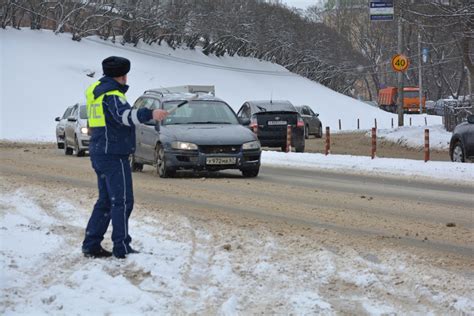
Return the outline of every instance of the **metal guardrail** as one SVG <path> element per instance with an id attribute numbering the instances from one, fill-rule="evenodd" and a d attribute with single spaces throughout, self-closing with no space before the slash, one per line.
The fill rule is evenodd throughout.
<path id="1" fill-rule="evenodd" d="M 467 103 L 465 103 L 460 106 L 446 106 L 444 112 L 443 123 L 447 131 L 452 132 L 457 125 L 467 120 L 467 116 L 474 114 L 474 105 Z"/>

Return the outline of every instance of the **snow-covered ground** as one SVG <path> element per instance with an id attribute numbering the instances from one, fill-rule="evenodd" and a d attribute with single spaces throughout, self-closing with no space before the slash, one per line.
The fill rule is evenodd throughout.
<path id="1" fill-rule="evenodd" d="M 319 113 L 324 126 L 330 126 L 335 133 L 339 127 L 339 118 L 342 123 L 342 130 L 356 130 L 358 118 L 362 129 L 370 129 L 377 118 L 377 126 L 382 129 L 391 127 L 392 118 L 397 122 L 396 115 L 382 111 L 367 104 L 335 92 L 321 85 L 289 72 L 281 66 L 251 58 L 206 56 L 198 50 L 180 49 L 174 50 L 166 46 L 139 44 L 136 48 L 104 41 L 97 38 L 84 39 L 80 42 L 73 42 L 69 34 L 54 35 L 51 31 L 34 31 L 27 29 L 0 29 L 0 57 L 1 63 L 0 88 L 0 139 L 55 141 L 55 117 L 62 115 L 66 107 L 84 101 L 84 92 L 87 86 L 102 76 L 101 61 L 111 55 L 125 56 L 131 60 L 132 68 L 129 74 L 130 89 L 127 95 L 131 103 L 146 90 L 152 88 L 191 84 L 210 84 L 216 86 L 216 95 L 227 101 L 237 111 L 245 100 L 271 99 L 287 99 L 296 105 L 306 104 L 312 107 L 315 112 Z M 406 123 L 411 116 L 414 126 L 424 126 L 424 116 L 416 115 L 406 115 Z M 441 124 L 441 118 L 436 116 L 427 116 L 428 125 Z M 86 76 L 94 72 L 94 78 Z"/>
<path id="2" fill-rule="evenodd" d="M 359 117 L 362 131 L 371 128 L 377 118 L 378 136 L 412 147 L 421 147 L 424 141 L 423 130 L 428 127 L 431 132 L 431 148 L 447 149 L 451 134 L 442 129 L 440 116 L 406 115 L 405 122 L 411 117 L 413 126 L 391 129 L 392 118 L 396 122 L 396 116 L 335 92 L 323 86 L 291 73 L 278 65 L 251 58 L 206 56 L 197 50 L 178 49 L 173 50 L 165 46 L 150 46 L 141 44 L 136 48 L 103 41 L 96 38 L 84 39 L 80 42 L 73 42 L 68 34 L 53 35 L 51 31 L 39 31 L 6 29 L 0 31 L 1 51 L 0 139 L 32 141 L 55 141 L 55 116 L 61 116 L 66 106 L 83 101 L 84 91 L 89 84 L 101 76 L 101 59 L 110 55 L 120 55 L 132 59 L 132 68 L 129 78 L 130 86 L 129 99 L 132 103 L 144 90 L 155 87 L 195 84 L 214 84 L 218 95 L 229 102 L 236 111 L 245 100 L 256 99 L 287 99 L 296 104 L 308 104 L 318 113 L 325 126 L 330 126 L 333 132 L 338 132 L 340 118 L 342 122 L 342 131 L 355 130 Z M 345 170 L 360 170 L 372 172 L 411 174 L 440 178 L 473 179 L 474 166 L 432 162 L 426 164 L 402 159 L 377 159 L 372 161 L 366 157 L 336 156 L 325 157 L 321 155 L 264 153 L 263 164 L 271 164 Z M 94 73 L 94 79 L 85 75 Z M 428 125 L 424 127 L 426 118 Z"/>
<path id="3" fill-rule="evenodd" d="M 80 244 L 92 202 L 85 196 L 77 195 L 74 201 L 59 197 L 56 193 L 34 187 L 12 189 L 0 184 L 0 270 L 0 313 L 4 315 L 139 315 L 206 314 L 232 315 L 245 314 L 333 314 L 337 312 L 374 315 L 403 314 L 474 314 L 473 284 L 466 281 L 466 276 L 435 267 L 412 254 L 372 249 L 372 253 L 342 245 L 336 249 L 317 244 L 310 238 L 290 231 L 277 233 L 263 226 L 236 227 L 222 222 L 193 223 L 186 217 L 164 210 L 150 210 L 137 207 L 131 222 L 135 247 L 143 251 L 124 260 L 84 258 L 80 252 Z"/>
<path id="4" fill-rule="evenodd" d="M 377 131 L 377 137 L 389 140 L 396 143 L 409 147 L 420 148 L 424 148 L 424 133 L 425 129 L 429 129 L 430 147 L 432 149 L 436 149 L 445 150 L 449 149 L 449 145 L 452 133 L 446 131 L 443 125 L 433 125 L 428 127 L 418 126 L 414 127 L 410 126 L 401 127 L 393 129 L 382 129 Z"/>
<path id="5" fill-rule="evenodd" d="M 421 160 L 400 159 L 392 158 L 380 158 L 376 157 L 373 159 L 369 156 L 336 155 L 331 154 L 327 156 L 323 154 L 303 153 L 286 153 L 270 151 L 264 151 L 262 155 L 262 161 L 264 165 L 286 166 L 300 168 L 307 168 L 349 172 L 356 173 L 392 175 L 396 176 L 399 175 L 408 176 L 414 178 L 429 178 L 469 184 L 474 184 L 474 164 L 470 163 L 465 164 L 440 161 L 431 161 L 425 162 Z"/>
<path id="6" fill-rule="evenodd" d="M 358 249 L 342 239 L 338 247 L 328 247 L 292 229 L 278 233 L 264 225 L 234 225 L 221 220 L 194 221 L 171 210 L 147 209 L 137 204 L 131 222 L 135 247 L 143 251 L 122 261 L 85 259 L 80 252 L 80 246 L 94 197 L 78 189 L 57 188 L 51 189 L 12 183 L 0 177 L 0 313 L 5 315 L 18 314 L 102 315 L 107 314 L 143 315 L 172 314 L 361 314 L 474 314 L 473 286 L 465 275 L 431 265 L 432 258 L 423 258 L 407 252 L 381 248 L 376 241 L 370 249 Z M 205 56 L 198 51 L 143 45 L 135 47 L 117 45 L 94 38 L 73 42 L 67 34 L 55 36 L 50 31 L 0 30 L 0 139 L 32 141 L 54 141 L 55 116 L 61 116 L 66 106 L 83 101 L 85 88 L 101 76 L 100 61 L 110 55 L 120 55 L 132 59 L 129 100 L 133 102 L 145 89 L 188 84 L 214 84 L 218 95 L 237 110 L 246 99 L 288 99 L 295 104 L 307 104 L 319 113 L 324 125 L 336 132 L 341 118 L 343 131 L 355 130 L 358 117 L 363 131 L 371 128 L 376 118 L 380 136 L 417 148 L 423 141 L 424 115 L 411 115 L 414 127 L 390 129 L 392 117 L 396 121 L 396 116 L 340 94 L 287 71 L 280 66 L 250 58 Z M 455 164 L 447 162 L 424 162 L 411 160 L 311 154 L 263 152 L 263 164 L 360 172 L 425 176 L 473 183 L 474 164 Z M 440 117 L 426 116 L 433 146 L 444 149 L 451 134 L 442 131 Z M 318 234 L 336 239 L 330 230 Z M 110 249 L 109 232 L 104 243 Z"/>

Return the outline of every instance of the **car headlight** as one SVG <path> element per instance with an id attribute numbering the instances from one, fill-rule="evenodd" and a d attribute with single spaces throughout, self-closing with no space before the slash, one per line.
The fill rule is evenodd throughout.
<path id="1" fill-rule="evenodd" d="M 260 149 L 260 142 L 258 141 L 251 141 L 253 142 L 248 142 L 243 144 L 242 147 L 243 150 L 253 150 Z"/>
<path id="2" fill-rule="evenodd" d="M 82 134 L 87 134 L 88 132 L 88 128 L 87 127 L 83 127 L 80 129 Z"/>
<path id="3" fill-rule="evenodd" d="M 171 143 L 171 147 L 174 149 L 181 150 L 197 150 L 198 148 L 197 144 L 185 142 L 176 141 Z"/>

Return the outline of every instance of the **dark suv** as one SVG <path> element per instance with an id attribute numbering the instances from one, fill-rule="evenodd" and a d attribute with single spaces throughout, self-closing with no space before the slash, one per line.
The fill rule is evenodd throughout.
<path id="1" fill-rule="evenodd" d="M 144 164 L 154 165 L 160 177 L 173 177 L 178 170 L 193 170 L 214 171 L 226 169 L 239 169 L 244 177 L 255 177 L 259 174 L 261 152 L 260 143 L 254 133 L 242 125 L 249 122 L 240 122 L 235 113 L 227 103 L 210 93 L 187 93 L 204 86 L 184 86 L 180 87 L 165 88 L 146 91 L 134 104 L 135 110 L 144 107 L 151 109 L 158 108 L 168 110 L 171 114 L 157 126 L 154 121 L 136 126 L 136 152 L 131 158 L 132 171 L 141 171 Z"/>
<path id="2" fill-rule="evenodd" d="M 237 115 L 242 120 L 250 120 L 249 128 L 257 132 L 257 136 L 262 146 L 273 147 L 278 147 L 284 150 L 286 149 L 287 135 L 287 126 L 291 126 L 291 133 L 292 137 L 291 142 L 292 147 L 294 147 L 296 152 L 304 152 L 305 146 L 305 124 L 301 116 L 293 105 L 288 101 L 283 101 L 268 100 L 264 101 L 246 101 L 239 110 Z"/>
<path id="3" fill-rule="evenodd" d="M 473 160 L 474 158 L 474 115 L 469 115 L 466 122 L 461 123 L 455 127 L 452 137 L 450 141 L 450 151 L 449 149 L 451 160 L 454 162 L 464 162 L 468 159 Z"/>

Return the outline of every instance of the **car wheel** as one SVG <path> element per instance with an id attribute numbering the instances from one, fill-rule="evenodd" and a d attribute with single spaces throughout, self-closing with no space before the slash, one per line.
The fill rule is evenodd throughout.
<path id="1" fill-rule="evenodd" d="M 300 153 L 304 152 L 305 148 L 305 147 L 304 143 L 303 145 L 297 146 L 295 148 L 295 152 Z"/>
<path id="2" fill-rule="evenodd" d="M 69 147 L 68 146 L 67 139 L 65 139 L 64 144 L 64 149 L 65 155 L 72 155 L 73 153 L 73 149 Z"/>
<path id="3" fill-rule="evenodd" d="M 85 153 L 84 152 L 83 150 L 80 150 L 78 138 L 77 140 L 77 135 L 75 138 L 74 149 L 75 155 L 78 157 L 83 157 Z"/>
<path id="4" fill-rule="evenodd" d="M 141 172 L 143 169 L 143 164 L 139 163 L 136 162 L 135 157 L 134 155 L 131 155 L 130 160 L 131 171 L 134 172 Z"/>
<path id="5" fill-rule="evenodd" d="M 318 138 L 322 138 L 323 134 L 322 125 L 320 125 L 318 130 L 318 134 L 315 136 Z"/>
<path id="6" fill-rule="evenodd" d="M 304 130 L 305 139 L 309 139 L 309 126 L 307 125 L 305 125 L 305 132 Z"/>
<path id="7" fill-rule="evenodd" d="M 259 168 L 254 168 L 252 169 L 243 169 L 241 170 L 243 177 L 249 178 L 256 177 L 258 176 L 259 172 Z"/>
<path id="8" fill-rule="evenodd" d="M 452 152 L 451 159 L 454 162 L 465 162 L 464 152 L 462 146 L 462 144 L 459 140 L 455 145 Z"/>
<path id="9" fill-rule="evenodd" d="M 168 167 L 166 162 L 164 150 L 162 146 L 158 146 L 157 148 L 156 157 L 156 167 L 157 173 L 161 178 L 165 178 L 172 177 L 175 175 L 175 170 L 172 169 Z"/>
<path id="10" fill-rule="evenodd" d="M 60 137 L 57 137 L 57 148 L 60 149 L 64 149 L 64 141 L 60 142 Z"/>

